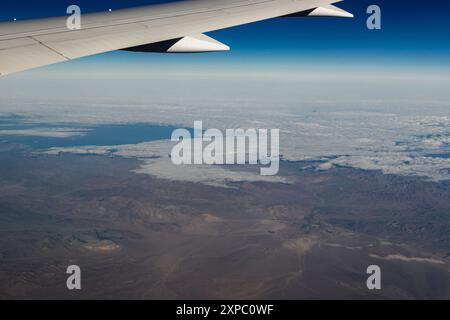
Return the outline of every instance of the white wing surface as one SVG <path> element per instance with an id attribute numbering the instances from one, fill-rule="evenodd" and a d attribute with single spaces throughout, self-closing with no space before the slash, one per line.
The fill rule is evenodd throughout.
<path id="1" fill-rule="evenodd" d="M 153 5 L 109 12 L 86 14 L 81 15 L 81 30 L 69 30 L 66 25 L 68 16 L 62 17 L 0 23 L 0 75 L 5 75 L 42 66 L 115 50 L 124 50 L 154 52 L 194 52 L 223 51 L 230 50 L 227 46 L 202 34 L 207 32 L 282 16 L 327 16 L 352 17 L 352 15 L 332 5 L 339 0 L 188 0 L 164 4 Z"/>

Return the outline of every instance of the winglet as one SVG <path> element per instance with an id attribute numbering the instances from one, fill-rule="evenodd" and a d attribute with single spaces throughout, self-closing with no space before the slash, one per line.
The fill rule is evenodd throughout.
<path id="1" fill-rule="evenodd" d="M 328 5 L 328 6 L 319 7 L 310 12 L 307 16 L 318 17 L 340 17 L 353 18 L 354 16 L 353 14 L 346 11 L 342 9 L 332 5 Z"/>
<path id="2" fill-rule="evenodd" d="M 354 16 L 353 14 L 346 11 L 333 5 L 325 5 L 327 6 L 323 6 L 308 10 L 299 12 L 285 16 L 283 17 L 338 17 L 353 18 Z"/>

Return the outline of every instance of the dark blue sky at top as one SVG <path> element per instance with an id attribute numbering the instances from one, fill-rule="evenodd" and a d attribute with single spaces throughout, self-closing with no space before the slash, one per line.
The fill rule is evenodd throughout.
<path id="1" fill-rule="evenodd" d="M 281 59 L 324 59 L 338 61 L 364 61 L 377 59 L 396 64 L 450 65 L 450 0 L 419 1 L 393 0 L 347 0 L 336 5 L 355 14 L 356 19 L 328 18 L 301 18 L 275 19 L 219 31 L 212 33 L 215 38 L 231 46 L 236 56 L 251 56 L 271 63 Z M 75 4 L 79 5 L 83 12 L 102 11 L 167 1 L 161 0 L 60 0 L 56 1 L 42 0 L 25 1 L 15 0 L 0 0 L 0 20 L 23 19 L 63 15 L 68 5 Z M 366 8 L 371 4 L 378 4 L 382 9 L 382 31 L 371 31 L 366 28 Z"/>

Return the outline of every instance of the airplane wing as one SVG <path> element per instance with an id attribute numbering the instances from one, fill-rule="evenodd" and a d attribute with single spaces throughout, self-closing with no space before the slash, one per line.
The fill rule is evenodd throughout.
<path id="1" fill-rule="evenodd" d="M 124 50 L 150 52 L 194 52 L 227 51 L 229 47 L 203 34 L 203 33 L 272 18 L 288 16 L 325 16 L 352 17 L 352 15 L 332 5 L 340 0 L 188 0 L 182 1 L 127 9 L 110 12 L 83 14 L 81 18 L 81 29 L 69 30 L 66 23 L 68 16 L 33 20 L 4 22 L 0 23 L 0 76 L 51 64 L 116 50 Z"/>

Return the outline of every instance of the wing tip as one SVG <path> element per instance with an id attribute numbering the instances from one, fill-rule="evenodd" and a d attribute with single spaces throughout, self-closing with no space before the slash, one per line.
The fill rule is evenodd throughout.
<path id="1" fill-rule="evenodd" d="M 328 5 L 330 6 L 325 6 L 319 7 L 315 9 L 308 14 L 308 16 L 325 17 L 335 17 L 350 18 L 354 18 L 354 14 L 353 14 L 333 5 Z"/>

